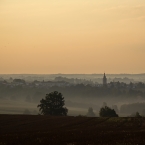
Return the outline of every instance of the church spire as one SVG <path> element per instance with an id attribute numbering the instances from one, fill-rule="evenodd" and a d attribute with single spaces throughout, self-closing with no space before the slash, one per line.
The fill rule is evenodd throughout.
<path id="1" fill-rule="evenodd" d="M 102 77 L 106 77 L 105 70 L 104 72 L 104 76 Z"/>
<path id="2" fill-rule="evenodd" d="M 107 84 L 107 79 L 105 74 L 104 72 L 103 82 L 103 86 L 106 86 Z"/>

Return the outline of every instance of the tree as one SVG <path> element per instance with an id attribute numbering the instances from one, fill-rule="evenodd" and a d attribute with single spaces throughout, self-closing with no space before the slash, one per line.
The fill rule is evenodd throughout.
<path id="1" fill-rule="evenodd" d="M 62 97 L 62 94 L 56 91 L 55 91 L 53 92 L 52 92 L 48 94 L 46 94 L 45 99 L 40 100 L 40 104 L 38 104 L 39 110 L 42 113 L 40 114 L 47 115 L 51 115 L 58 116 L 56 115 L 66 116 L 68 112 L 68 109 L 66 107 L 62 107 L 65 105 L 64 97 Z"/>
<path id="2" fill-rule="evenodd" d="M 95 117 L 95 113 L 93 112 L 93 108 L 89 107 L 87 115 L 89 117 Z"/>
<path id="3" fill-rule="evenodd" d="M 135 117 L 140 117 L 142 116 L 138 113 L 140 112 L 136 112 Z"/>
<path id="4" fill-rule="evenodd" d="M 101 108 L 99 113 L 100 117 L 118 117 L 118 114 L 116 114 L 115 110 L 110 108 L 106 106 Z"/>

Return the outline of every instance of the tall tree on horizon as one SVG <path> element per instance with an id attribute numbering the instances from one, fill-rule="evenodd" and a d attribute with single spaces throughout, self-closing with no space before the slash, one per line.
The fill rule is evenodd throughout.
<path id="1" fill-rule="evenodd" d="M 52 92 L 48 94 L 46 94 L 45 99 L 40 100 L 40 104 L 38 104 L 39 111 L 40 111 L 42 115 L 46 115 L 59 116 L 67 116 L 68 110 L 65 106 L 64 108 L 65 103 L 64 96 L 63 98 L 62 94 L 56 91 Z"/>

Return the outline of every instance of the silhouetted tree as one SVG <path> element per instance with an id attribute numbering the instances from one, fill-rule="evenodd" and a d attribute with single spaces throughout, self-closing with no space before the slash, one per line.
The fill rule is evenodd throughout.
<path id="1" fill-rule="evenodd" d="M 91 107 L 89 107 L 87 115 L 89 117 L 95 117 L 95 113 L 93 112 L 93 108 Z"/>
<path id="2" fill-rule="evenodd" d="M 48 94 L 46 94 L 45 99 L 40 100 L 40 104 L 36 107 L 39 107 L 39 112 L 40 110 L 41 114 L 46 115 L 59 115 L 66 116 L 68 112 L 68 109 L 66 107 L 62 107 L 65 105 L 64 97 L 62 97 L 62 94 L 56 91 L 52 92 Z"/>
<path id="3" fill-rule="evenodd" d="M 116 114 L 115 110 L 110 108 L 106 106 L 101 108 L 99 113 L 100 117 L 118 117 L 118 114 Z"/>
<path id="4" fill-rule="evenodd" d="M 140 117 L 142 116 L 138 113 L 140 112 L 136 112 L 135 117 Z"/>

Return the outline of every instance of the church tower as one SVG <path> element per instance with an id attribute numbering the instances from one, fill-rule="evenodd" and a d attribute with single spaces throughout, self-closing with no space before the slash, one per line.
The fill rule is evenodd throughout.
<path id="1" fill-rule="evenodd" d="M 105 74 L 104 72 L 103 81 L 103 86 L 106 86 L 107 84 L 107 79 Z"/>

